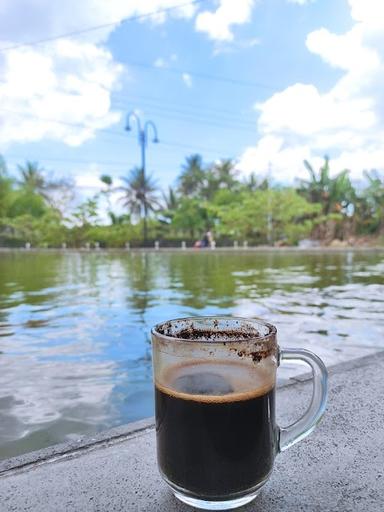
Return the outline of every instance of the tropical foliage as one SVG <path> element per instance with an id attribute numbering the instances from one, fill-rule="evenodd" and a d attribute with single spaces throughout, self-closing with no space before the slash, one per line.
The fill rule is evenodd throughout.
<path id="1" fill-rule="evenodd" d="M 26 243 L 41 247 L 60 247 L 63 243 L 70 247 L 83 247 L 89 244 L 97 244 L 103 247 L 123 247 L 129 242 L 131 246 L 147 244 L 153 245 L 155 240 L 160 240 L 162 244 L 177 245 L 183 240 L 191 244 L 202 236 L 208 229 L 213 232 L 218 246 L 247 240 L 249 244 L 265 244 L 294 245 L 304 238 L 313 238 L 329 244 L 335 238 L 352 242 L 360 237 L 370 237 L 378 242 L 384 238 L 384 177 L 374 170 L 364 172 L 364 184 L 353 185 L 347 169 L 337 173 L 332 171 L 328 157 L 317 172 L 307 160 L 303 163 L 308 173 L 308 178 L 299 180 L 295 187 L 272 184 L 267 178 L 254 174 L 244 177 L 236 168 L 232 160 L 223 159 L 212 164 L 205 164 L 201 155 L 194 154 L 186 158 L 175 186 L 170 186 L 164 191 L 159 190 L 153 177 L 137 167 L 121 178 L 113 178 L 107 174 L 100 175 L 100 190 L 92 197 L 80 200 L 70 180 L 55 179 L 36 163 L 28 162 L 18 167 L 17 175 L 11 175 L 4 160 L 0 156 L 0 246 L 22 246 Z"/>

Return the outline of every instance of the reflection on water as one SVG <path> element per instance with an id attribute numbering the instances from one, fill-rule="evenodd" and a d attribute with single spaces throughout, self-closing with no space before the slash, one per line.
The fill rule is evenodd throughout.
<path id="1" fill-rule="evenodd" d="M 278 326 L 280 345 L 306 347 L 320 353 L 328 363 L 370 352 L 378 347 L 384 348 L 384 253 L 330 253 L 320 254 L 292 253 L 104 253 L 88 254 L 0 253 L 0 457 L 7 457 L 49 445 L 69 438 L 152 415 L 152 392 L 149 329 L 155 323 L 172 317 L 220 313 L 264 317 Z"/>

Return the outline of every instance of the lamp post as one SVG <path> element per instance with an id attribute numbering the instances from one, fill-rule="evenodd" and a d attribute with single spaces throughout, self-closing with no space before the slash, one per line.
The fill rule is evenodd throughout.
<path id="1" fill-rule="evenodd" d="M 147 238 L 147 217 L 148 211 L 146 199 L 146 151 L 148 143 L 150 129 L 153 133 L 152 143 L 157 143 L 159 142 L 156 125 L 150 120 L 146 121 L 143 126 L 139 117 L 135 111 L 131 111 L 127 116 L 125 131 L 132 131 L 132 121 L 135 121 L 137 129 L 138 141 L 141 152 L 141 166 L 143 177 L 143 196 L 144 218 L 144 242 Z"/>

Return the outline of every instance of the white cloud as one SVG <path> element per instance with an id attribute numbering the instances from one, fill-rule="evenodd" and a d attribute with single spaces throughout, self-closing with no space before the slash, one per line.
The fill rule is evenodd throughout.
<path id="1" fill-rule="evenodd" d="M 345 70 L 364 71 L 368 71 L 377 67 L 380 63 L 380 57 L 376 49 L 365 46 L 364 43 L 365 27 L 361 24 L 356 24 L 350 31 L 342 35 L 334 34 L 323 28 L 314 31 L 309 34 L 306 41 L 307 48 L 313 53 L 317 54 L 325 61 L 334 67 Z"/>
<path id="2" fill-rule="evenodd" d="M 166 61 L 163 58 L 159 57 L 154 62 L 154 66 L 158 68 L 165 68 L 167 65 Z"/>
<path id="3" fill-rule="evenodd" d="M 101 172 L 100 168 L 95 164 L 90 166 L 90 170 L 82 174 L 77 174 L 75 177 L 75 184 L 76 188 L 84 189 L 88 192 L 99 192 L 103 188 L 103 184 L 100 180 Z"/>
<path id="4" fill-rule="evenodd" d="M 367 27 L 368 25 L 371 31 L 373 28 L 382 29 L 384 24 L 384 6 L 382 2 L 377 0 L 348 0 L 351 10 L 351 16 L 355 21 L 364 23 Z"/>
<path id="5" fill-rule="evenodd" d="M 193 84 L 192 83 L 192 78 L 190 74 L 186 73 L 182 73 L 182 79 L 185 84 L 188 88 L 191 88 Z"/>
<path id="6" fill-rule="evenodd" d="M 178 54 L 172 53 L 169 58 L 158 57 L 154 62 L 153 65 L 158 68 L 167 68 L 169 67 L 171 63 L 176 62 L 178 58 L 177 55 Z"/>
<path id="7" fill-rule="evenodd" d="M 213 51 L 213 55 L 228 54 L 241 50 L 252 48 L 256 46 L 261 44 L 260 38 L 240 39 L 239 38 L 233 41 L 224 41 L 217 43 Z"/>
<path id="8" fill-rule="evenodd" d="M 288 2 L 289 3 L 301 5 L 305 5 L 305 4 L 313 2 L 315 0 L 287 0 Z"/>
<path id="9" fill-rule="evenodd" d="M 108 127 L 120 120 L 120 114 L 110 110 L 110 92 L 115 87 L 122 72 L 122 66 L 114 62 L 109 52 L 91 43 L 83 43 L 67 40 L 59 40 L 43 50 L 36 50 L 32 48 L 22 48 L 5 52 L 2 70 L 4 83 L 0 83 L 0 143 L 23 142 L 37 141 L 43 139 L 60 140 L 69 145 L 75 146 L 92 137 L 97 129 Z M 57 124 L 50 120 L 58 120 Z"/>
<path id="10" fill-rule="evenodd" d="M 291 145 L 285 146 L 284 138 L 273 135 L 267 135 L 261 138 L 256 147 L 250 147 L 245 150 L 237 167 L 243 173 L 248 174 L 255 172 L 260 175 L 272 175 L 277 178 L 284 176 L 284 180 L 292 182 L 296 177 L 306 177 L 306 172 L 302 163 L 304 159 L 310 159 L 315 166 L 323 160 L 317 157 L 315 163 L 311 157 L 311 152 L 310 147 L 304 144 Z"/>
<path id="11" fill-rule="evenodd" d="M 25 42 L 44 39 L 65 33 L 109 23 L 113 25 L 70 38 L 64 38 L 41 45 L 19 47 L 0 52 L 0 148 L 15 142 L 39 141 L 45 139 L 56 140 L 75 146 L 94 136 L 98 129 L 108 127 L 120 120 L 120 113 L 111 110 L 110 100 L 112 91 L 118 88 L 124 69 L 102 45 L 110 34 L 126 17 L 139 15 L 174 6 L 175 0 L 111 0 L 107 3 L 103 0 L 68 0 L 64 3 L 60 0 L 35 0 L 31 2 L 27 0 L 1 0 L 0 11 L 0 49 L 13 47 Z M 196 6 L 187 6 L 140 20 L 152 23 L 162 23 L 168 16 L 189 18 L 195 13 Z M 52 119 L 61 121 L 53 124 Z"/>
<path id="12" fill-rule="evenodd" d="M 198 14 L 196 18 L 195 26 L 198 31 L 205 32 L 211 39 L 219 41 L 232 41 L 234 37 L 232 30 L 232 25 L 239 25 L 250 21 L 252 10 L 256 0 L 238 0 L 235 2 L 232 0 L 220 0 L 220 5 L 214 12 L 204 11 Z"/>
<path id="13" fill-rule="evenodd" d="M 267 170 L 269 165 L 275 172 L 277 179 L 288 180 L 304 172 L 302 162 L 304 158 L 318 163 L 321 156 L 328 153 L 332 158 L 332 169 L 336 172 L 344 168 L 349 168 L 353 177 L 358 178 L 363 170 L 374 167 L 384 169 L 384 151 L 381 146 L 384 135 L 384 91 L 382 87 L 384 76 L 384 4 L 362 0 L 349 0 L 355 25 L 344 34 L 335 34 L 323 27 L 308 34 L 306 44 L 309 51 L 319 56 L 329 65 L 343 71 L 342 75 L 328 91 L 322 92 L 313 84 L 296 83 L 255 106 L 260 113 L 258 123 L 259 141 L 255 147 L 247 148 L 240 159 L 239 166 L 246 172 Z"/>

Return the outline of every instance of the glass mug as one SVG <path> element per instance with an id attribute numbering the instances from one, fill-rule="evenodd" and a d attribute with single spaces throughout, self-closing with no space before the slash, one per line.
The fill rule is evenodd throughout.
<path id="1" fill-rule="evenodd" d="M 271 475 L 275 456 L 306 436 L 314 429 L 324 413 L 327 394 L 327 370 L 318 356 L 306 350 L 298 349 L 279 349 L 276 338 L 276 327 L 260 320 L 218 316 L 176 319 L 159 324 L 152 329 L 153 361 L 155 389 L 156 428 L 158 465 L 162 476 L 177 498 L 194 507 L 212 510 L 221 510 L 239 507 L 254 499 Z M 277 426 L 275 419 L 276 370 L 282 360 L 303 361 L 311 366 L 313 377 L 313 392 L 311 404 L 305 414 L 291 426 L 284 428 Z"/>

